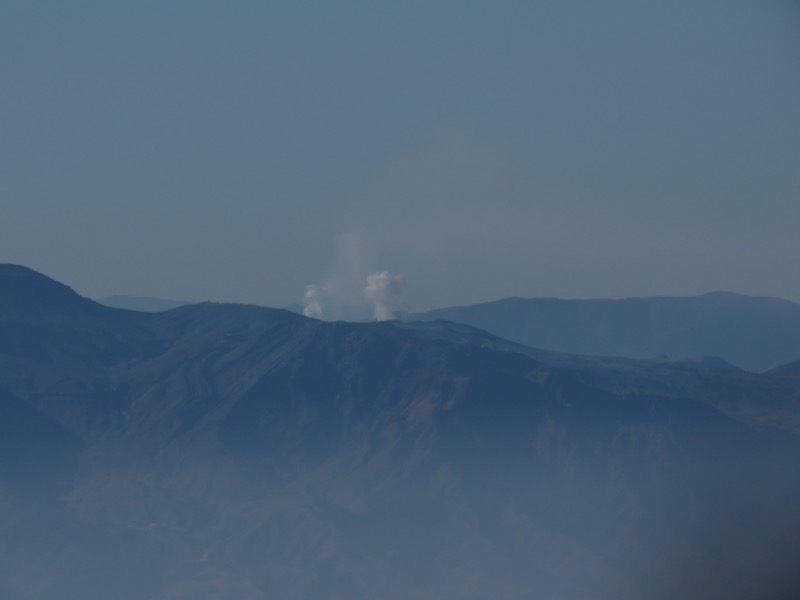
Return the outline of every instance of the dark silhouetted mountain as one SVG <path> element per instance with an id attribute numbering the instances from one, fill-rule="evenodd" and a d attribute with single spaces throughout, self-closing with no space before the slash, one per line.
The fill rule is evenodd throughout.
<path id="1" fill-rule="evenodd" d="M 26 267 L 10 264 L 0 264 L 0 314 L 5 318 L 12 318 L 18 316 L 66 315 L 70 316 L 97 313 L 98 309 L 95 303 L 78 295 L 72 289 Z"/>
<path id="2" fill-rule="evenodd" d="M 504 338 L 528 345 L 563 352 L 604 356 L 621 356 L 644 359 L 661 356 L 679 359 L 697 356 L 719 356 L 742 368 L 753 371 L 762 371 L 800 358 L 800 305 L 780 299 L 717 292 L 695 297 L 660 297 L 624 299 L 570 300 L 546 298 L 530 299 L 512 298 L 475 305 L 439 309 L 412 315 L 411 319 L 427 321 L 442 319 L 469 324 Z"/>
<path id="3" fill-rule="evenodd" d="M 717 598 L 794 597 L 796 556 L 800 556 L 800 386 L 792 368 L 760 374 L 743 371 L 720 359 L 673 361 L 583 357 L 528 348 L 466 325 L 447 322 L 326 323 L 274 308 L 203 303 L 159 313 L 130 312 L 101 306 L 40 275 L 18 267 L 0 266 L 0 453 L 0 594 L 32 600 L 278 598 Z"/>
<path id="4" fill-rule="evenodd" d="M 102 298 L 96 301 L 99 303 L 109 307 L 117 308 L 134 311 L 147 312 L 161 312 L 182 306 L 190 304 L 193 302 L 179 301 L 168 299 L 143 296 L 117 295 Z"/>

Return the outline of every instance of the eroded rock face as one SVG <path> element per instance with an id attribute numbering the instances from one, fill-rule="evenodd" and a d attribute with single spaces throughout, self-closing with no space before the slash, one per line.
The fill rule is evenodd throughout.
<path id="1" fill-rule="evenodd" d="M 30 287 L 16 272 L 12 283 L 0 284 L 16 298 L 0 305 L 0 429 L 0 592 L 4 597 L 65 600 L 95 598 L 504 598 L 779 597 L 792 591 L 792 559 L 800 554 L 798 442 L 800 391 L 792 369 L 757 375 L 711 361 L 677 362 L 587 358 L 532 350 L 455 323 L 324 323 L 279 310 L 233 305 L 200 304 L 151 315 L 104 308 L 37 274 Z"/>

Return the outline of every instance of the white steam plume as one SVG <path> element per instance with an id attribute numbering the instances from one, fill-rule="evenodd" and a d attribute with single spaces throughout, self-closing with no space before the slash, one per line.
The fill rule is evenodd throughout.
<path id="1" fill-rule="evenodd" d="M 303 299 L 303 303 L 304 307 L 303 314 L 308 317 L 319 319 L 324 319 L 323 289 L 320 286 L 312 284 L 307 286 Z"/>
<path id="2" fill-rule="evenodd" d="M 357 321 L 369 319 L 384 320 L 395 318 L 396 311 L 400 308 L 399 296 L 404 286 L 404 279 L 402 275 L 385 272 L 371 272 L 369 263 L 372 254 L 363 238 L 353 234 L 336 236 L 334 240 L 332 261 L 320 283 L 306 286 L 302 301 L 304 307 L 303 315 L 317 319 Z"/>
<path id="3" fill-rule="evenodd" d="M 369 254 L 366 244 L 359 236 L 353 234 L 337 235 L 333 241 L 333 251 L 331 260 L 322 282 L 306 286 L 303 298 L 304 315 L 318 319 L 335 320 L 357 320 L 357 316 L 353 314 L 354 309 L 358 309 L 363 302 L 361 291 L 364 274 L 370 272 L 364 263 Z"/>
<path id="4" fill-rule="evenodd" d="M 404 278 L 402 274 L 391 274 L 386 271 L 369 274 L 363 292 L 364 298 L 372 304 L 374 320 L 379 321 L 389 320 L 395 318 L 395 312 L 399 307 L 399 297 L 404 284 Z"/>

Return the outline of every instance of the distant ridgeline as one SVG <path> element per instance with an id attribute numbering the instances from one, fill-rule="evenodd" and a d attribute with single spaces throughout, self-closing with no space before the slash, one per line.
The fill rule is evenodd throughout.
<path id="1" fill-rule="evenodd" d="M 106 307 L 22 266 L 0 266 L 0 597 L 32 600 L 280 598 L 316 599 L 567 598 L 606 599 L 797 598 L 800 587 L 797 572 L 800 538 L 800 361 L 759 374 L 743 371 L 720 359 L 670 360 L 580 356 L 530 348 L 458 322 L 328 323 L 283 310 L 208 302 L 151 313 Z M 742 303 L 775 303 L 771 319 L 790 318 L 795 304 L 716 294 L 699 298 L 629 301 L 627 333 L 614 338 L 617 304 L 580 304 L 606 317 L 591 336 L 621 340 L 649 355 L 655 329 L 636 302 L 670 313 L 675 330 L 696 333 L 702 322 L 721 324 Z M 508 300 L 508 317 L 524 329 L 527 302 L 550 306 L 550 319 L 565 319 L 578 304 Z M 679 324 L 670 303 L 717 307 L 684 311 L 703 319 Z M 636 341 L 637 317 L 644 341 Z"/>
<path id="2" fill-rule="evenodd" d="M 159 298 L 139 296 L 115 295 L 96 300 L 101 304 L 111 307 L 143 312 L 161 312 L 189 304 L 194 304 L 191 302 L 181 301 Z"/>
<path id="3" fill-rule="evenodd" d="M 427 321 L 441 319 L 470 324 L 504 338 L 527 345 L 565 352 L 604 356 L 622 356 L 645 359 L 663 356 L 679 359 L 703 356 L 720 357 L 745 370 L 762 371 L 800 358 L 800 305 L 781 299 L 746 296 L 722 292 L 716 292 L 694 297 L 659 297 L 626 299 L 570 300 L 542 298 L 531 299 L 513 298 L 469 306 L 453 307 L 414 314 L 409 318 Z"/>

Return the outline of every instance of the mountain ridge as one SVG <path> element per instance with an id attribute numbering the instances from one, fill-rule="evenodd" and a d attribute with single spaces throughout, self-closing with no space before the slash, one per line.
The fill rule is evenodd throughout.
<path id="1" fill-rule="evenodd" d="M 114 295 L 96 299 L 95 301 L 105 306 L 142 312 L 161 312 L 189 304 L 194 304 L 195 302 L 173 300 L 169 299 L 146 296 L 130 295 Z"/>
<path id="2" fill-rule="evenodd" d="M 19 265 L 4 263 L 0 265 L 0 315 L 35 313 L 39 314 L 54 311 L 65 313 L 85 312 L 95 310 L 96 303 L 77 294 L 73 289 L 29 268 Z"/>
<path id="3" fill-rule="evenodd" d="M 800 456 L 800 396 L 796 380 L 779 373 L 753 374 L 714 360 L 679 361 L 577 356 L 530 348 L 464 324 L 445 322 L 322 322 L 280 309 L 206 302 L 155 314 L 111 310 L 29 316 L 37 352 L 24 352 L 16 315 L 0 315 L 0 573 L 0 590 L 31 600 L 241 598 L 425 598 L 491 596 L 523 600 L 535 593 L 557 598 L 723 597 L 740 598 L 791 593 L 789 558 L 800 552 L 800 526 L 795 515 L 800 489 L 795 457 Z"/>
<path id="4" fill-rule="evenodd" d="M 714 291 L 694 296 L 657 296 L 647 297 L 579 299 L 510 297 L 488 302 L 442 308 L 405 315 L 403 320 L 444 320 L 468 324 L 524 345 L 573 354 L 650 359 L 665 356 L 681 360 L 702 356 L 717 356 L 738 367 L 757 372 L 766 371 L 800 359 L 800 304 L 768 296 L 752 296 L 724 291 Z M 111 302 L 106 298 L 89 305 L 70 288 L 20 265 L 0 264 L 0 279 L 7 287 L 14 277 L 49 285 L 49 296 L 69 298 L 73 309 L 99 311 L 99 306 L 142 312 L 160 312 L 193 303 L 133 296 L 135 302 Z M 14 310 L 32 311 L 43 296 L 29 304 L 22 298 L 14 299 Z M 1 310 L 12 310 L 9 301 L 13 294 L 6 294 Z M 297 314 L 298 307 L 293 305 L 284 309 Z M 39 306 L 38 310 L 46 310 L 51 304 Z"/>
<path id="5" fill-rule="evenodd" d="M 492 302 L 434 310 L 410 315 L 410 319 L 429 320 L 444 319 L 467 323 L 522 344 L 570 353 L 628 357 L 644 359 L 665 355 L 679 360 L 699 355 L 719 356 L 740 367 L 753 371 L 762 371 L 800 358 L 800 305 L 787 300 L 722 292 L 712 292 L 698 296 L 607 299 L 508 298 Z"/>

